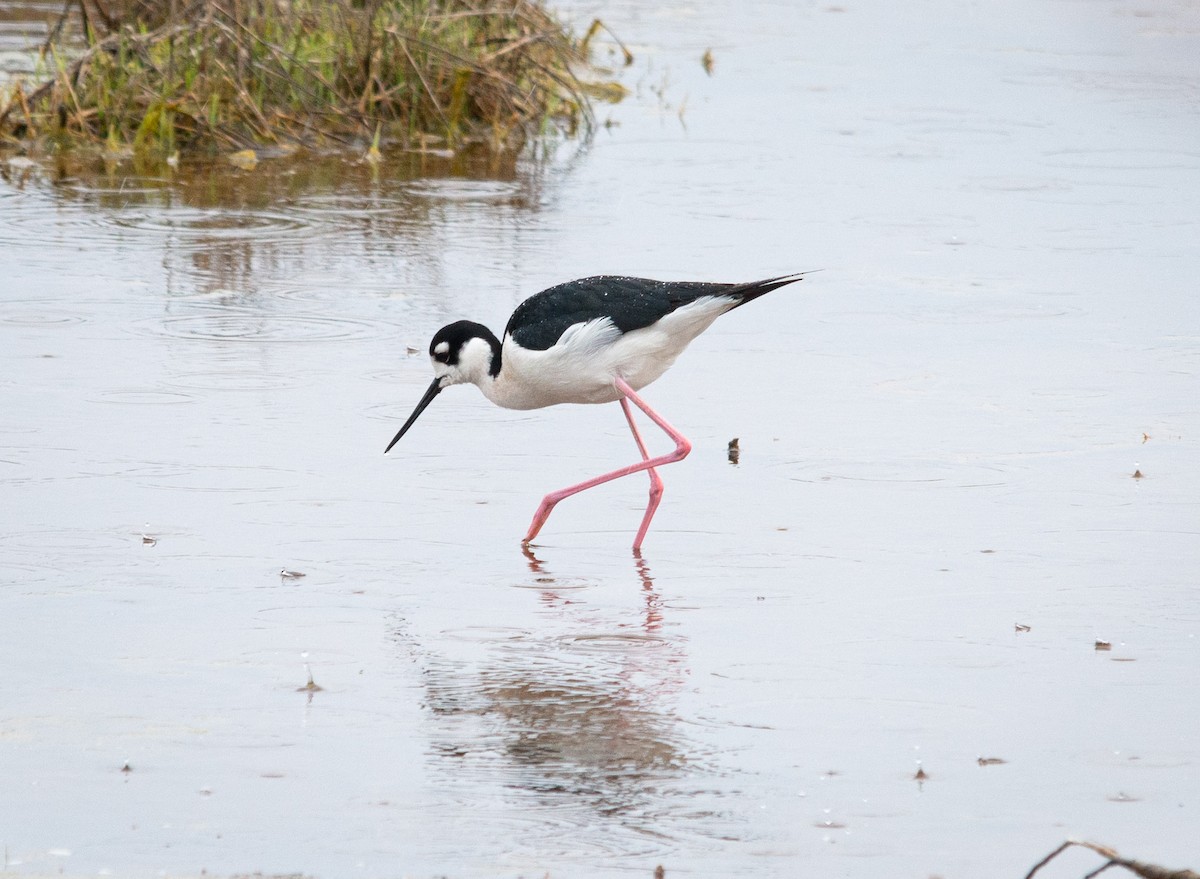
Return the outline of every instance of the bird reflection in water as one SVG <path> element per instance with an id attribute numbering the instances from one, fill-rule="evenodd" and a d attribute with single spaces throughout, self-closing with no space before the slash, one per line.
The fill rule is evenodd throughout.
<path id="1" fill-rule="evenodd" d="M 648 635 L 660 631 L 663 622 L 661 597 L 654 589 L 652 575 L 640 549 L 634 549 L 633 554 L 635 568 L 645 599 L 645 613 L 641 626 Z M 521 550 L 527 561 L 530 570 L 535 576 L 535 583 L 547 585 L 542 592 L 543 600 L 548 604 L 557 604 L 565 602 L 552 587 L 557 582 L 555 577 L 546 569 L 543 561 L 538 559 L 530 545 L 523 543 Z"/>
<path id="2" fill-rule="evenodd" d="M 634 568 L 642 599 L 632 619 L 569 594 L 580 587 L 578 579 L 563 583 L 526 547 L 532 581 L 552 619 L 544 629 L 491 640 L 482 662 L 439 662 L 427 668 L 428 703 L 439 721 L 437 753 L 454 757 L 453 772 L 485 777 L 531 798 L 530 807 L 554 808 L 554 822 L 569 821 L 572 810 L 581 810 L 580 823 L 585 824 L 599 814 L 640 832 L 662 832 L 662 818 L 679 792 L 689 751 L 673 706 L 687 673 L 681 644 L 663 635 L 662 603 L 645 560 L 635 554 Z"/>

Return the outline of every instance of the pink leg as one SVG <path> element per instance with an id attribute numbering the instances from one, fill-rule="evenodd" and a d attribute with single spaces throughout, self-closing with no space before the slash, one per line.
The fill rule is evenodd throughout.
<path id="1" fill-rule="evenodd" d="M 650 489 L 649 502 L 641 525 L 634 542 L 634 550 L 639 549 L 647 532 L 651 520 L 659 505 L 663 491 L 663 483 L 655 468 L 651 467 L 646 471 L 650 478 Z M 649 457 L 646 447 L 634 420 L 632 412 L 627 399 L 623 397 L 620 401 L 622 408 L 635 440 L 644 461 L 648 461 Z"/>
<path id="2" fill-rule="evenodd" d="M 533 540 L 547 520 L 554 507 L 559 501 L 592 487 L 644 470 L 651 471 L 651 500 L 634 543 L 633 549 L 639 549 L 661 497 L 662 484 L 654 470 L 659 466 L 681 460 L 692 450 L 690 442 L 647 404 L 622 378 L 616 377 L 613 382 L 623 396 L 621 402 L 643 457 L 642 461 L 546 495 L 535 514 L 528 532 L 523 542 L 527 544 Z M 631 416 L 626 400 L 631 401 L 676 442 L 675 450 L 659 457 L 649 459 L 644 445 Z"/>

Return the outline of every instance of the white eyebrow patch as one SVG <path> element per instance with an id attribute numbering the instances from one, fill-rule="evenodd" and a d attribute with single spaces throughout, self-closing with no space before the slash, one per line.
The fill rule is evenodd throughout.
<path id="1" fill-rule="evenodd" d="M 435 354 L 444 355 L 448 353 L 450 347 L 448 341 L 442 341 L 433 348 Z"/>

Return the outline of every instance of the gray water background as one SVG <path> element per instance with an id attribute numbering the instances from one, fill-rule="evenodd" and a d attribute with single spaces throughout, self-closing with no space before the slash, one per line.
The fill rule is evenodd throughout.
<path id="1" fill-rule="evenodd" d="M 416 175 L 399 157 L 375 171 L 352 157 L 263 162 L 253 171 L 196 167 L 147 179 L 123 162 L 98 175 L 16 159 L 0 166 L 0 837 L 9 873 L 133 876 L 303 872 L 315 876 L 647 876 L 661 863 L 669 875 L 1018 877 L 1066 836 L 1088 837 L 1167 866 L 1200 865 L 1200 296 L 1200 6 L 1182 2 L 863 3 L 579 3 L 559 8 L 582 29 L 598 13 L 635 53 L 626 102 L 598 112 L 603 125 L 589 144 L 560 143 L 549 160 L 489 165 L 427 157 Z M 691 458 L 663 470 L 667 493 L 639 560 L 628 550 L 645 502 L 645 480 L 635 476 L 564 502 L 527 558 L 518 543 L 542 493 L 630 461 L 636 453 L 617 406 L 498 411 L 470 387 L 444 393 L 389 457 L 381 451 L 428 383 L 427 340 L 442 323 L 466 316 L 500 328 L 521 298 L 561 280 L 600 272 L 735 281 L 818 267 L 824 271 L 722 319 L 644 396 L 696 443 Z M 0 29 L 9 70 L 58 4 L 33 4 L 36 23 Z M 1100 862 L 1080 851 L 1044 875 L 1079 876 Z"/>

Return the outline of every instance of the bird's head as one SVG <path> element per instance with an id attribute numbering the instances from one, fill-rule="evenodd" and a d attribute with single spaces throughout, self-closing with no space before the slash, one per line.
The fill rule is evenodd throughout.
<path id="1" fill-rule="evenodd" d="M 429 352 L 435 378 L 408 419 L 386 448 L 385 453 L 404 435 L 424 410 L 443 389 L 452 385 L 464 383 L 482 384 L 493 379 L 499 373 L 501 350 L 500 342 L 488 328 L 478 323 L 463 320 L 445 326 L 436 333 L 430 343 Z"/>

